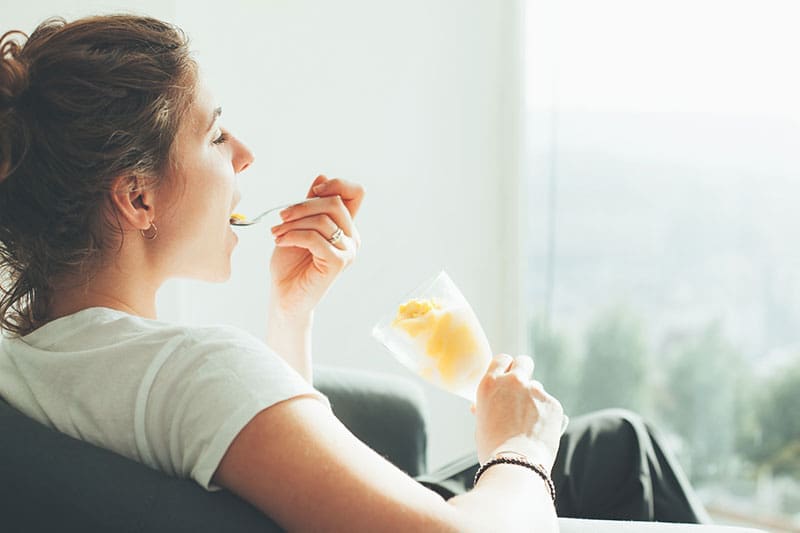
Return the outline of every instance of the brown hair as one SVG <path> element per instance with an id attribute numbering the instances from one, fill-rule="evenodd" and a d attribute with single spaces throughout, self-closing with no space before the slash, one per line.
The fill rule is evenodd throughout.
<path id="1" fill-rule="evenodd" d="M 51 292 L 57 279 L 78 274 L 88 280 L 108 249 L 120 242 L 122 230 L 108 219 L 109 193 L 117 178 L 129 176 L 146 187 L 157 187 L 172 165 L 170 156 L 181 119 L 193 101 L 197 67 L 190 54 L 185 34 L 174 26 L 152 18 L 124 15 L 88 17 L 68 23 L 59 17 L 42 22 L 27 39 L 21 31 L 9 31 L 0 38 L 0 328 L 15 335 L 25 335 L 46 321 Z"/>

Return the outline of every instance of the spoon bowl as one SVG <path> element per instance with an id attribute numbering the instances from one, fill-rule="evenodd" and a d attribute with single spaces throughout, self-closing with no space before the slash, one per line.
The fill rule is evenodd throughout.
<path id="1" fill-rule="evenodd" d="M 232 214 L 229 221 L 231 226 L 243 226 L 241 227 L 250 226 L 256 224 L 263 220 L 267 215 L 276 211 L 281 210 L 294 205 L 298 203 L 291 203 L 278 206 L 269 209 L 261 213 L 257 216 L 253 218 L 249 218 L 244 215 L 237 213 Z"/>

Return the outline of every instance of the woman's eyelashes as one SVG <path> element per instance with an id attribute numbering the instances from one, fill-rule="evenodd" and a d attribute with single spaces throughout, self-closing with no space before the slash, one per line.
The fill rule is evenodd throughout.
<path id="1" fill-rule="evenodd" d="M 225 143 L 228 139 L 228 133 L 223 130 L 220 130 L 220 134 L 212 141 L 212 144 L 221 144 Z"/>

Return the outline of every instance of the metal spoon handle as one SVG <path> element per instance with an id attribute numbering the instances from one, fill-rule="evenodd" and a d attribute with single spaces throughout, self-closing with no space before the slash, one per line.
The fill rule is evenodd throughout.
<path id="1" fill-rule="evenodd" d="M 244 227 L 256 224 L 264 217 L 269 214 L 275 211 L 284 209 L 291 206 L 297 205 L 303 202 L 295 202 L 293 203 L 289 203 L 273 207 L 261 213 L 257 216 L 253 218 L 237 219 L 231 218 L 230 224 L 236 226 Z"/>
<path id="2" fill-rule="evenodd" d="M 297 203 L 290 203 L 271 208 L 263 212 L 254 218 L 250 222 L 253 224 L 259 222 L 262 218 L 271 213 L 275 211 L 284 209 Z"/>

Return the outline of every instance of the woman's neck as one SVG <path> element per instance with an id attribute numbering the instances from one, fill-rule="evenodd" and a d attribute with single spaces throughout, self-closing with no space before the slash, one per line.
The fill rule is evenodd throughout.
<path id="1" fill-rule="evenodd" d="M 101 272 L 87 280 L 77 283 L 73 280 L 58 284 L 51 293 L 50 303 L 48 307 L 48 321 L 72 314 L 86 308 L 95 307 L 105 307 L 125 312 L 134 315 L 153 319 L 157 318 L 156 305 L 156 292 L 159 284 L 149 284 L 143 279 L 122 278 L 114 273 Z"/>

